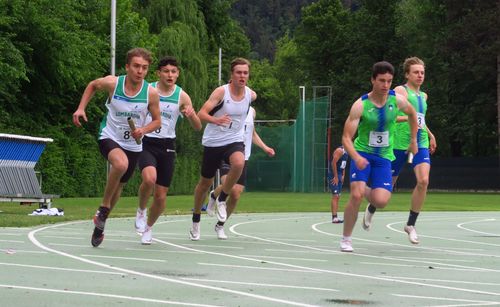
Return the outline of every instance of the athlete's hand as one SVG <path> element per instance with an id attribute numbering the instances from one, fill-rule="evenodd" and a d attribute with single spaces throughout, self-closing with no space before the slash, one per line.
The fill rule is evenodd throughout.
<path id="1" fill-rule="evenodd" d="M 334 176 L 336 177 L 332 178 L 331 182 L 333 185 L 337 185 L 339 181 L 338 177 Z"/>
<path id="2" fill-rule="evenodd" d="M 229 125 L 231 122 L 231 117 L 227 114 L 222 115 L 224 116 L 219 117 L 215 117 L 214 116 L 215 120 L 214 124 L 221 126 L 229 126 Z"/>
<path id="3" fill-rule="evenodd" d="M 435 138 L 433 135 L 430 137 L 429 144 L 429 151 L 432 155 L 435 152 L 437 147 L 437 143 Z"/>
<path id="4" fill-rule="evenodd" d="M 418 151 L 418 146 L 416 140 L 412 140 L 410 143 L 409 147 L 408 148 L 407 153 L 411 153 L 410 152 L 414 155 L 416 155 Z"/>
<path id="5" fill-rule="evenodd" d="M 193 107 L 191 106 L 186 106 L 181 112 L 183 115 L 184 116 L 188 118 L 192 117 L 196 113 Z"/>
<path id="6" fill-rule="evenodd" d="M 360 170 L 362 170 L 366 168 L 369 163 L 367 159 L 361 156 L 355 160 L 356 167 Z"/>
<path id="7" fill-rule="evenodd" d="M 274 157 L 275 156 L 275 152 L 273 148 L 267 147 L 265 150 L 266 154 L 270 157 Z"/>
<path id="8" fill-rule="evenodd" d="M 74 124 L 78 127 L 80 127 L 82 126 L 80 122 L 80 116 L 86 122 L 88 122 L 85 111 L 77 109 L 73 114 L 73 115 L 72 119 Z"/>
<path id="9" fill-rule="evenodd" d="M 134 139 L 139 140 L 144 136 L 145 132 L 144 128 L 140 127 L 137 127 L 135 130 L 131 131 L 131 135 Z"/>

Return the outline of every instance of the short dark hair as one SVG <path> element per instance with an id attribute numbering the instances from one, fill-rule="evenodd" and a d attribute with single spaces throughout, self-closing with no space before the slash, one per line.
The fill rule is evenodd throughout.
<path id="1" fill-rule="evenodd" d="M 150 64 L 152 63 L 152 59 L 151 52 L 144 48 L 133 48 L 127 52 L 126 59 L 126 64 L 130 64 L 131 61 L 133 57 L 141 57 L 145 60 Z"/>
<path id="2" fill-rule="evenodd" d="M 164 56 L 158 63 L 157 70 L 159 70 L 163 67 L 169 65 L 175 66 L 175 67 L 179 68 L 179 66 L 178 62 L 176 58 L 172 56 Z"/>
<path id="3" fill-rule="evenodd" d="M 372 79 L 376 79 L 376 77 L 380 74 L 390 73 L 390 74 L 394 76 L 394 68 L 392 64 L 386 61 L 381 61 L 374 64 L 372 70 Z"/>
<path id="4" fill-rule="evenodd" d="M 249 69 L 251 65 L 250 62 L 250 61 L 244 58 L 239 57 L 232 60 L 231 65 L 231 72 L 233 72 L 235 66 L 240 65 L 248 65 Z"/>

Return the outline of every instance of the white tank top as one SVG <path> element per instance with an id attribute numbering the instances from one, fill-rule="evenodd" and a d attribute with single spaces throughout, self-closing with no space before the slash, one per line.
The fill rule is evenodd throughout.
<path id="1" fill-rule="evenodd" d="M 252 140 L 254 128 L 254 119 L 255 111 L 253 107 L 250 107 L 250 108 L 245 121 L 244 141 L 245 147 L 245 158 L 246 162 L 250 158 L 251 154 L 252 144 Z"/>
<path id="2" fill-rule="evenodd" d="M 178 118 L 180 115 L 179 104 L 182 91 L 182 88 L 176 85 L 173 91 L 169 96 L 160 95 L 160 105 L 161 127 L 154 131 L 150 133 L 146 134 L 146 136 L 156 138 L 176 138 L 176 134 L 175 129 Z M 144 126 L 151 122 L 152 120 L 151 114 L 148 111 L 146 119 L 144 123 Z M 157 81 L 151 84 L 152 87 L 157 88 Z"/>
<path id="3" fill-rule="evenodd" d="M 127 119 L 132 118 L 137 126 L 144 122 L 148 110 L 149 88 L 148 83 L 144 80 L 141 88 L 136 95 L 132 96 L 125 94 L 125 82 L 126 76 L 118 76 L 113 95 L 106 102 L 106 106 L 108 110 L 101 122 L 99 133 L 99 140 L 104 139 L 110 139 L 116 142 L 124 149 L 129 151 L 138 152 L 142 152 L 142 144 L 136 144 L 135 140 L 131 135 L 130 128 Z"/>
<path id="4" fill-rule="evenodd" d="M 250 88 L 245 87 L 245 93 L 243 99 L 240 101 L 234 101 L 231 97 L 228 83 L 222 87 L 224 87 L 224 97 L 214 109 L 209 114 L 216 117 L 220 117 L 227 113 L 231 118 L 231 123 L 226 126 L 220 126 L 212 123 L 208 123 L 205 128 L 202 140 L 202 145 L 208 147 L 218 147 L 237 142 L 244 142 L 244 132 L 245 120 L 252 100 Z"/>

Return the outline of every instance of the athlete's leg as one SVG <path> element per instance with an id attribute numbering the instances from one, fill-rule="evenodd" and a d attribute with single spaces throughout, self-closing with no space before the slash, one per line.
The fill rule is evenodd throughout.
<path id="1" fill-rule="evenodd" d="M 166 201 L 168 190 L 170 188 L 160 185 L 155 185 L 154 194 L 154 198 L 151 206 L 149 212 L 147 224 L 151 228 L 164 211 L 166 206 Z"/>
<path id="2" fill-rule="evenodd" d="M 141 173 L 142 179 L 141 184 L 139 188 L 139 209 L 143 210 L 147 209 L 147 205 L 149 198 L 153 192 L 155 188 L 155 184 L 157 179 L 157 172 L 155 166 L 148 166 L 143 169 Z"/>
<path id="3" fill-rule="evenodd" d="M 235 151 L 230 155 L 229 160 L 231 167 L 224 182 L 222 184 L 222 190 L 225 194 L 229 195 L 233 186 L 237 182 L 241 175 L 245 164 L 244 156 L 243 152 Z"/>
<path id="4" fill-rule="evenodd" d="M 227 203 L 227 216 L 229 219 L 229 216 L 233 213 L 240 198 L 240 197 L 244 190 L 244 186 L 240 184 L 236 183 L 233 187 L 228 200 Z"/>
<path id="5" fill-rule="evenodd" d="M 201 209 L 207 193 L 208 193 L 212 184 L 213 184 L 214 178 L 206 178 L 200 175 L 200 179 L 194 190 L 194 209 L 193 213 L 196 214 L 201 214 Z"/>
<path id="6" fill-rule="evenodd" d="M 359 208 L 362 201 L 364 197 L 364 193 L 366 185 L 365 181 L 356 181 L 350 183 L 351 191 L 348 203 L 346 205 L 344 211 L 344 218 L 343 237 L 351 237 L 358 215 Z"/>
<path id="7" fill-rule="evenodd" d="M 417 182 L 412 194 L 411 209 L 414 212 L 419 213 L 421 210 L 426 197 L 429 180 L 430 164 L 426 163 L 421 163 L 415 166 L 414 170 L 416 177 Z"/>
<path id="8" fill-rule="evenodd" d="M 125 174 L 128 168 L 128 159 L 125 153 L 122 149 L 118 148 L 114 148 L 109 152 L 108 156 L 108 160 L 111 166 L 109 172 L 104 193 L 102 202 L 102 206 L 111 209 L 112 205 L 116 204 L 117 200 L 121 192 L 117 193 L 120 188 L 120 181 L 121 177 Z"/>

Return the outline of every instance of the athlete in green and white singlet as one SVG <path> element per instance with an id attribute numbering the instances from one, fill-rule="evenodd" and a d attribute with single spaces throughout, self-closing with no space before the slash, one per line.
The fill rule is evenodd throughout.
<path id="1" fill-rule="evenodd" d="M 146 135 L 147 137 L 160 138 L 169 138 L 176 139 L 176 134 L 175 129 L 179 116 L 183 117 L 179 108 L 179 103 L 182 91 L 181 87 L 177 85 L 174 85 L 175 87 L 173 92 L 169 96 L 164 96 L 160 94 L 160 113 L 162 120 L 162 124 L 160 128 Z M 151 117 L 148 112 L 146 119 L 146 124 L 151 121 Z M 156 88 L 158 82 L 150 83 L 152 87 Z"/>
<path id="2" fill-rule="evenodd" d="M 143 122 L 148 112 L 148 84 L 144 79 L 141 88 L 137 94 L 133 96 L 128 96 L 125 92 L 125 85 L 126 75 L 118 77 L 113 95 L 106 100 L 106 107 L 108 110 L 101 123 L 99 133 L 99 140 L 106 139 L 111 139 L 120 145 L 123 149 L 135 152 L 142 152 L 142 144 L 137 144 L 135 140 L 131 135 L 130 129 L 127 118 L 131 117 L 137 123 Z"/>

